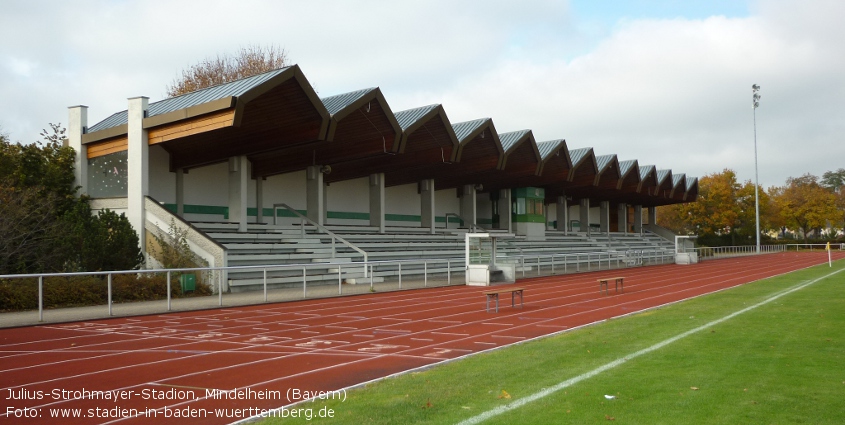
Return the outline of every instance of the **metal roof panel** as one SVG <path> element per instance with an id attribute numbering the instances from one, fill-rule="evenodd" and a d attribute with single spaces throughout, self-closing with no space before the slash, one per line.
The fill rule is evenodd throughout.
<path id="1" fill-rule="evenodd" d="M 573 166 L 580 163 L 586 155 L 587 156 L 591 151 L 592 153 L 592 148 L 579 148 L 570 150 L 570 156 Z"/>
<path id="2" fill-rule="evenodd" d="M 489 118 L 482 118 L 475 120 L 452 124 L 455 133 L 459 141 L 462 143 L 465 141 L 465 138 L 489 120 Z"/>
<path id="3" fill-rule="evenodd" d="M 280 74 L 291 67 L 285 67 L 242 79 L 214 86 L 148 104 L 147 117 L 151 117 L 191 107 L 232 96 L 236 97 Z M 114 127 L 120 125 L 127 124 L 127 110 L 115 114 L 88 128 L 89 133 Z"/>
<path id="4" fill-rule="evenodd" d="M 321 100 L 328 111 L 331 115 L 335 115 L 365 95 L 377 89 L 376 86 L 347 93 L 321 98 Z"/>
<path id="5" fill-rule="evenodd" d="M 543 160 L 545 160 L 549 156 L 554 153 L 561 144 L 565 143 L 565 139 L 559 139 L 555 140 L 552 140 L 540 142 L 537 143 L 537 146 Z"/>
<path id="6" fill-rule="evenodd" d="M 600 172 L 604 170 L 615 158 L 616 160 L 616 156 L 615 154 L 611 154 L 609 155 L 605 155 L 597 156 L 596 159 L 598 169 Z"/>
<path id="7" fill-rule="evenodd" d="M 438 104 L 429 105 L 420 107 L 397 112 L 394 114 L 403 132 L 431 111 L 441 105 Z"/>
<path id="8" fill-rule="evenodd" d="M 619 161 L 619 165 L 621 173 L 623 176 L 627 174 L 630 170 L 637 162 L 637 160 L 627 160 L 623 161 Z"/>
<path id="9" fill-rule="evenodd" d="M 504 150 L 507 152 L 512 147 L 528 133 L 532 130 L 520 130 L 506 133 L 502 133 L 498 135 Z"/>

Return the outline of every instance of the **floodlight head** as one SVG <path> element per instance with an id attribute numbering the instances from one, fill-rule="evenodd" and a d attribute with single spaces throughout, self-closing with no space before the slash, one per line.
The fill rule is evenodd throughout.
<path id="1" fill-rule="evenodd" d="M 755 91 L 760 90 L 760 86 L 756 84 L 753 84 L 751 89 Z"/>

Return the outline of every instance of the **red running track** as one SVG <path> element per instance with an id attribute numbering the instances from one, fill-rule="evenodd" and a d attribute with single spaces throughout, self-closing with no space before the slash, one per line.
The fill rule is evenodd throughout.
<path id="1" fill-rule="evenodd" d="M 713 261 L 687 266 L 667 265 L 520 280 L 519 285 L 525 287 L 525 309 L 511 308 L 504 298 L 499 313 L 486 313 L 483 288 L 459 286 L 137 317 L 49 325 L 0 330 L 0 393 L 6 402 L 0 411 L 0 422 L 84 424 L 107 423 L 133 424 L 154 422 L 186 424 L 222 424 L 298 401 L 295 392 L 333 391 L 403 371 L 561 331 L 827 262 L 826 253 L 784 253 Z M 625 275 L 625 293 L 599 294 L 596 278 Z M 222 390 L 241 399 L 213 399 L 208 391 Z M 76 418 L 52 418 L 53 414 L 80 415 Z M 195 418 L 172 418 L 176 415 L 193 414 Z M 845 258 L 845 253 L 836 252 L 836 258 Z M 39 416 L 27 419 L 24 414 Z"/>

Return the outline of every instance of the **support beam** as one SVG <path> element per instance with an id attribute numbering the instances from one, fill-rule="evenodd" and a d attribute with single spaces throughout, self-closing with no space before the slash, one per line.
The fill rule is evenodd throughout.
<path id="1" fill-rule="evenodd" d="M 306 172 L 306 216 L 313 221 L 321 225 L 325 223 L 326 212 L 325 203 L 325 187 L 323 177 L 321 170 L 322 166 L 316 165 L 307 167 Z"/>
<path id="2" fill-rule="evenodd" d="M 463 192 L 460 201 L 460 214 L 463 219 L 469 221 L 464 225 L 468 226 L 477 225 L 476 192 L 475 185 L 463 185 Z"/>
<path id="3" fill-rule="evenodd" d="M 228 192 L 229 222 L 237 223 L 239 232 L 247 232 L 247 218 L 248 198 L 247 193 L 249 176 L 248 172 L 249 162 L 247 157 L 242 155 L 230 158 L 229 163 L 228 183 L 229 188 Z"/>
<path id="4" fill-rule="evenodd" d="M 511 210 L 512 212 L 512 191 L 509 189 L 501 189 L 500 191 L 498 203 L 498 212 L 500 223 L 499 228 L 505 230 L 509 233 L 513 233 L 513 224 Z"/>
<path id="5" fill-rule="evenodd" d="M 563 231 L 566 235 L 568 227 L 568 201 L 566 196 L 559 196 L 557 199 L 556 211 L 557 229 L 559 231 Z"/>
<path id="6" fill-rule="evenodd" d="M 255 184 L 256 194 L 256 223 L 263 223 L 264 219 L 263 208 L 263 185 L 264 177 L 258 177 Z"/>
<path id="7" fill-rule="evenodd" d="M 580 200 L 579 211 L 580 231 L 585 232 L 588 236 L 591 233 L 590 228 L 590 224 L 589 220 L 590 214 L 589 215 L 590 203 L 589 198 L 585 198 Z"/>
<path id="8" fill-rule="evenodd" d="M 628 213 L 627 204 L 623 203 L 619 203 L 617 207 L 617 211 L 618 231 L 628 234 L 628 226 L 627 221 Z"/>
<path id="9" fill-rule="evenodd" d="M 657 207 L 653 206 L 652 207 L 648 207 L 649 220 L 649 224 L 656 225 L 657 225 L 657 217 L 656 208 Z"/>
<path id="10" fill-rule="evenodd" d="M 610 231 L 610 212 L 609 201 L 600 201 L 600 232 L 604 233 L 609 235 Z"/>
<path id="11" fill-rule="evenodd" d="M 175 192 L 177 215 L 184 218 L 184 169 L 178 168 L 175 173 Z"/>
<path id="12" fill-rule="evenodd" d="M 128 142 L 127 151 L 127 217 L 139 237 L 139 244 L 142 250 L 146 255 L 145 206 L 145 198 L 149 193 L 149 156 L 148 133 L 143 127 L 143 121 L 149 102 L 148 97 L 136 97 L 128 99 L 127 126 L 127 136 Z"/>
<path id="13" fill-rule="evenodd" d="M 81 105 L 69 107 L 68 142 L 69 146 L 75 150 L 76 154 L 74 161 L 74 171 L 75 185 L 80 187 L 80 195 L 88 194 L 88 170 L 87 147 L 82 144 L 82 136 L 85 132 L 87 127 L 87 117 L 88 107 Z"/>
<path id="14" fill-rule="evenodd" d="M 430 229 L 431 234 L 435 234 L 435 194 L 434 179 L 421 180 L 419 185 L 421 200 L 421 227 Z"/>
<path id="15" fill-rule="evenodd" d="M 370 226 L 377 227 L 379 228 L 379 233 L 385 233 L 385 196 L 384 173 L 376 173 L 369 176 L 369 210 Z"/>
<path id="16" fill-rule="evenodd" d="M 642 226 L 643 222 L 642 217 L 642 205 L 634 205 L 634 222 L 633 224 L 635 233 L 642 234 Z"/>

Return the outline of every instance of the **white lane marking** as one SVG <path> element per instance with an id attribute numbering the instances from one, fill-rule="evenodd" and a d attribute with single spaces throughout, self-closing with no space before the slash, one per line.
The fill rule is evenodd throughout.
<path id="1" fill-rule="evenodd" d="M 675 336 L 606 364 L 595 369 L 562 382 L 533 394 L 459 422 L 457 425 L 474 425 L 501 414 L 521 407 L 532 402 L 546 397 L 556 392 L 616 367 L 630 360 L 659 349 L 686 337 L 731 319 L 739 315 L 769 303 L 793 292 L 797 291 L 840 272 L 845 269 L 841 269 L 826 275 L 778 293 L 767 299 L 718 319 Z"/>

